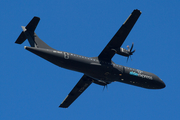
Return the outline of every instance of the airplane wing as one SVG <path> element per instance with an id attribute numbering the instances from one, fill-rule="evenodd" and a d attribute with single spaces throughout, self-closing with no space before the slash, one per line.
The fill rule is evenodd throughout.
<path id="1" fill-rule="evenodd" d="M 101 60 L 107 61 L 111 61 L 112 58 L 115 54 L 115 52 L 110 49 L 113 49 L 120 48 L 123 43 L 133 27 L 137 20 L 141 14 L 141 11 L 140 11 L 136 9 L 137 10 L 134 10 L 124 23 L 113 37 L 103 50 L 98 57 Z"/>
<path id="2" fill-rule="evenodd" d="M 72 90 L 67 96 L 64 100 L 59 107 L 66 108 L 67 108 L 81 95 L 88 87 L 92 82 L 91 78 L 85 75 L 83 75 L 83 76 L 75 86 Z"/>

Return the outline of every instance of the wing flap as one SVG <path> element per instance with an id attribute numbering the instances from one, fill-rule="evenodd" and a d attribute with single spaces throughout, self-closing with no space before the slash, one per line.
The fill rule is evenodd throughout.
<path id="1" fill-rule="evenodd" d="M 120 48 L 128 35 L 133 27 L 137 20 L 141 14 L 141 11 L 137 10 L 134 10 L 123 24 L 117 32 L 106 46 L 103 50 L 98 57 L 101 61 L 102 60 L 110 62 L 112 58 L 115 54 L 115 52 L 110 49 L 113 49 Z"/>
<path id="2" fill-rule="evenodd" d="M 85 75 L 83 75 L 83 76 L 71 91 L 64 100 L 59 107 L 66 108 L 67 108 L 81 95 L 88 87 L 92 82 L 91 78 Z"/>

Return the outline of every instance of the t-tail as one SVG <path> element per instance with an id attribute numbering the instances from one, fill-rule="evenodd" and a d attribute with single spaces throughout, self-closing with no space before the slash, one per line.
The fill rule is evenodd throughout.
<path id="1" fill-rule="evenodd" d="M 38 17 L 34 17 L 28 24 L 25 28 L 25 26 L 21 26 L 23 30 L 16 41 L 15 42 L 15 43 L 20 44 L 22 44 L 27 38 L 29 42 L 31 46 L 31 47 L 40 48 L 53 49 L 40 39 L 35 32 L 34 32 L 40 20 L 40 18 Z"/>

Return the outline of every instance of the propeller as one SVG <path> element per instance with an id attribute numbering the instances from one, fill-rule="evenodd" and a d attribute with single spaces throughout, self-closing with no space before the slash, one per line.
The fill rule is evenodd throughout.
<path id="1" fill-rule="evenodd" d="M 108 91 L 108 86 L 107 85 L 108 84 L 104 85 L 103 90 L 104 92 L 105 87 Z"/>
<path id="2" fill-rule="evenodd" d="M 129 48 L 129 45 L 127 46 L 129 54 L 128 58 L 127 59 L 127 63 L 130 56 L 131 60 L 132 60 L 131 55 L 136 51 L 134 50 L 132 51 L 134 44 L 133 42 L 131 48 Z"/>

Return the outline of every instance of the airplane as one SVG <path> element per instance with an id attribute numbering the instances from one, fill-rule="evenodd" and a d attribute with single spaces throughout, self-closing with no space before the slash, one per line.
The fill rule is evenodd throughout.
<path id="1" fill-rule="evenodd" d="M 57 50 L 49 46 L 39 38 L 35 32 L 34 32 L 41 18 L 35 16 L 28 24 L 26 27 L 22 25 L 22 30 L 23 30 L 15 42 L 18 44 L 22 44 L 27 38 L 31 47 L 24 46 L 24 48 L 29 51 L 60 67 L 78 72 L 83 73 L 82 77 L 71 91 L 64 100 L 58 107 L 64 108 L 68 108 L 87 88 L 93 83 L 100 85 L 104 87 L 113 82 L 120 82 L 140 87 L 150 89 L 161 89 L 166 87 L 165 83 L 156 75 L 152 73 L 120 65 L 117 64 L 112 61 L 113 56 L 116 54 L 124 56 L 128 58 L 136 51 L 134 50 L 132 51 L 133 47 L 133 43 L 130 49 L 128 45 L 128 50 L 121 48 L 122 45 L 128 35 L 141 14 L 141 10 L 135 9 L 130 15 L 110 41 L 102 51 L 97 57 L 89 57 L 83 56 L 76 54 Z"/>

